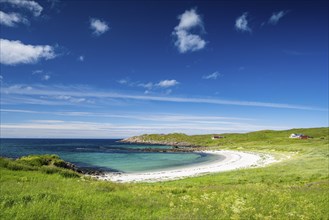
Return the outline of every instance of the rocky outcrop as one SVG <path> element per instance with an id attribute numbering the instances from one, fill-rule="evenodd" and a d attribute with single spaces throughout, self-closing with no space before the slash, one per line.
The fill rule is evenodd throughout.
<path id="1" fill-rule="evenodd" d="M 189 151 L 195 151 L 197 147 L 199 149 L 200 147 L 187 142 L 166 141 L 162 141 L 145 139 L 144 140 L 143 136 L 134 136 L 136 137 L 132 137 L 121 140 L 119 141 L 125 143 L 138 144 L 157 145 L 162 145 L 171 146 L 175 147 L 171 150 L 171 149 L 150 149 L 146 148 L 145 150 L 151 151 L 153 150 L 157 150 L 158 153 L 159 151 L 160 150 L 164 150 L 162 151 L 168 150 L 166 151 L 170 150 L 175 152 L 180 151 L 184 152 Z"/>
<path id="2" fill-rule="evenodd" d="M 171 153 L 180 152 L 193 152 L 197 149 L 190 147 L 175 147 L 170 149 L 156 148 L 149 148 L 141 149 L 138 151 L 143 152 L 155 152 L 164 153 L 168 153 L 173 152 Z"/>
<path id="3" fill-rule="evenodd" d="M 79 168 L 76 172 L 87 175 L 100 176 L 106 175 L 105 174 L 105 172 L 100 170 L 90 169 L 83 168 Z"/>
<path id="4" fill-rule="evenodd" d="M 100 176 L 104 175 L 104 172 L 100 170 L 96 170 L 91 168 L 82 168 L 78 167 L 75 165 L 69 162 L 65 161 L 61 161 L 60 164 L 54 164 L 55 166 L 67 169 L 69 169 L 81 174 L 92 175 Z"/>

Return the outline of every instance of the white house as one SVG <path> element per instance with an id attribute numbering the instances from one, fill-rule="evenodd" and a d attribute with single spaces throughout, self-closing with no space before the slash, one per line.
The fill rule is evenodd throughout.
<path id="1" fill-rule="evenodd" d="M 304 139 L 308 139 L 313 137 L 307 136 L 309 135 L 299 134 L 291 134 L 289 138 Z"/>
<path id="2" fill-rule="evenodd" d="M 305 135 L 301 134 L 296 134 L 294 133 L 290 135 L 289 138 L 300 138 L 300 137 Z"/>

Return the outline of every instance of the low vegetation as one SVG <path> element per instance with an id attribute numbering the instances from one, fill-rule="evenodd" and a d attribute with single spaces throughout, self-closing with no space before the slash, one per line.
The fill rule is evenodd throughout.
<path id="1" fill-rule="evenodd" d="M 68 163 L 61 159 L 56 155 L 28 155 L 30 156 L 25 156 L 15 160 L 7 158 L 0 158 L 0 166 L 9 170 L 18 171 L 18 170 L 23 171 L 38 171 L 43 173 L 52 174 L 58 174 L 64 177 L 80 177 L 80 175 L 72 170 L 67 168 L 69 163 Z"/>
<path id="2" fill-rule="evenodd" d="M 1 158 L 0 163 L 1 176 L 0 181 L 1 190 L 0 197 L 0 219 L 299 219 L 329 219 L 329 147 L 328 142 L 329 128 L 316 128 L 312 129 L 298 129 L 286 131 L 262 131 L 243 134 L 218 134 L 226 138 L 211 140 L 212 135 L 187 136 L 182 134 L 158 135 L 143 135 L 144 139 L 183 142 L 187 142 L 196 145 L 205 146 L 209 149 L 228 149 L 252 151 L 259 151 L 273 153 L 279 158 L 287 158 L 281 162 L 263 168 L 247 169 L 214 174 L 174 181 L 158 183 L 146 183 L 124 184 L 99 181 L 77 174 L 70 170 L 63 168 L 60 158 L 54 155 L 24 157 L 17 160 Z M 306 140 L 292 139 L 288 138 L 291 133 L 302 133 L 314 137 Z M 64 173 L 75 173 L 70 176 Z"/>
<path id="3" fill-rule="evenodd" d="M 220 134 L 196 135 L 189 136 L 185 134 L 180 133 L 166 134 L 168 135 L 152 134 L 139 136 L 140 140 L 147 142 L 147 141 L 189 143 L 196 146 L 205 146 L 209 149 L 237 149 L 256 150 L 277 151 L 290 152 L 296 150 L 304 152 L 311 148 L 306 147 L 310 145 L 323 145 L 328 144 L 329 128 L 312 128 L 310 129 L 295 129 L 280 131 L 265 130 L 241 134 L 234 133 Z M 293 133 L 302 133 L 313 138 L 311 138 L 306 140 L 294 139 L 288 137 Z M 212 136 L 220 136 L 224 138 L 212 140 Z"/>

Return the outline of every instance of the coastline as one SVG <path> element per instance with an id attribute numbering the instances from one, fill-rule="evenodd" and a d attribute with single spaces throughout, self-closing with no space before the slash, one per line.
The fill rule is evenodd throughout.
<path id="1" fill-rule="evenodd" d="M 239 169 L 262 167 L 268 165 L 272 163 L 277 162 L 272 155 L 268 154 L 250 152 L 246 152 L 227 150 L 218 150 L 216 151 L 196 151 L 196 152 L 209 154 L 220 155 L 226 157 L 222 160 L 217 160 L 188 166 L 179 168 L 174 168 L 166 170 L 148 172 L 130 173 L 116 173 L 106 172 L 102 175 L 91 175 L 91 176 L 100 180 L 104 180 L 116 182 L 156 182 L 176 180 L 185 178 L 192 177 L 200 176 L 208 174 L 229 171 Z"/>

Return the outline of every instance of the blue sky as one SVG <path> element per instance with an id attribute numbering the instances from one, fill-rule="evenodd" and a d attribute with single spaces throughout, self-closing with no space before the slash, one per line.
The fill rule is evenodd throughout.
<path id="1" fill-rule="evenodd" d="M 328 1 L 65 1 L 0 0 L 0 18 L 1 32 L 0 53 L 1 69 L 0 73 L 1 87 L 1 137 L 76 138 L 119 138 L 148 133 L 164 133 L 179 132 L 191 134 L 243 132 L 266 129 L 287 129 L 299 127 L 319 127 L 328 126 Z"/>

